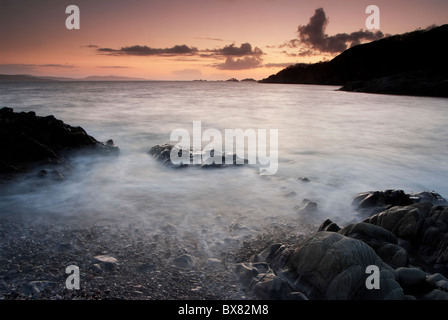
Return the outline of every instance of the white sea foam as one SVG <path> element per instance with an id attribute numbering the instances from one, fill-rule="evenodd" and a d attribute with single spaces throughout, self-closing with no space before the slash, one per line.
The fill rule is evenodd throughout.
<path id="1" fill-rule="evenodd" d="M 80 157 L 73 159 L 74 171 L 62 182 L 41 187 L 26 180 L 4 190 L 0 196 L 0 216 L 27 218 L 45 222 L 65 221 L 90 224 L 113 223 L 143 223 L 156 230 L 170 224 L 179 230 L 199 233 L 203 230 L 214 231 L 218 238 L 228 236 L 229 225 L 236 223 L 255 232 L 275 220 L 280 221 L 299 217 L 295 208 L 306 198 L 318 204 L 317 220 L 329 217 L 342 222 L 353 218 L 350 203 L 358 192 L 396 188 L 408 191 L 434 190 L 444 196 L 448 196 L 448 139 L 448 99 L 377 95 L 335 91 L 337 86 L 273 85 L 253 83 L 203 82 L 124 82 L 62 83 L 4 84 L 0 87 L 0 106 L 13 107 L 15 111 L 34 111 L 40 116 L 52 115 L 70 125 L 83 127 L 90 134 L 102 142 L 112 138 L 121 151 L 120 157 L 112 159 L 99 159 Z M 262 177 L 252 167 L 203 170 L 197 168 L 177 169 L 164 168 L 146 153 L 152 146 L 169 142 L 171 132 L 179 127 L 191 130 L 192 121 L 201 121 L 203 130 L 213 128 L 223 131 L 227 129 L 278 129 L 278 171 L 274 176 Z M 306 177 L 311 181 L 303 182 L 298 177 Z"/>

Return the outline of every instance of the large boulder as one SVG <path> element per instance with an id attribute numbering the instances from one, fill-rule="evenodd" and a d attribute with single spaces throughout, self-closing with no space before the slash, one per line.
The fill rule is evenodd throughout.
<path id="1" fill-rule="evenodd" d="M 413 203 L 412 199 L 402 190 L 387 190 L 383 191 L 370 191 L 361 193 L 356 196 L 351 204 L 354 206 L 357 213 L 365 216 L 369 216 L 376 213 L 380 212 L 393 206 L 400 206 L 409 205 Z"/>
<path id="2" fill-rule="evenodd" d="M 355 299 L 400 299 L 404 298 L 403 292 L 395 278 L 393 270 L 381 260 L 372 248 L 363 242 L 334 232 L 321 231 L 309 238 L 301 244 L 290 254 L 287 265 L 295 278 L 293 288 L 304 293 L 308 297 L 312 299 L 350 300 Z M 366 271 L 367 267 L 373 265 L 380 269 L 380 289 L 367 289 L 366 282 L 368 275 Z"/>
<path id="3" fill-rule="evenodd" d="M 386 263 L 393 268 L 404 267 L 408 265 L 409 261 L 408 253 L 405 249 L 398 245 L 398 238 L 391 232 L 379 226 L 368 223 L 361 222 L 347 225 L 338 232 L 351 238 L 360 240 L 372 247 L 380 258 Z"/>
<path id="4" fill-rule="evenodd" d="M 435 205 L 429 202 L 420 202 L 412 205 L 403 207 L 397 206 L 376 214 L 365 220 L 368 223 L 379 226 L 391 232 L 400 240 L 407 242 L 414 258 L 414 262 L 419 264 L 423 267 L 441 269 L 448 269 L 448 207 Z"/>
<path id="5" fill-rule="evenodd" d="M 396 206 L 406 206 L 418 203 L 430 203 L 434 205 L 447 205 L 448 203 L 441 195 L 433 191 L 426 191 L 406 194 L 403 190 L 392 190 L 378 191 L 370 191 L 361 193 L 356 195 L 352 203 L 355 209 L 356 214 L 365 217 L 371 216 Z"/>
<path id="6" fill-rule="evenodd" d="M 33 112 L 23 112 L 17 113 L 11 108 L 4 107 L 0 109 L 0 148 L 2 152 L 0 159 L 0 173 L 11 173 L 26 172 L 33 164 L 62 164 L 66 163 L 66 158 L 71 152 L 78 151 L 90 152 L 103 155 L 118 154 L 119 149 L 115 146 L 111 140 L 106 144 L 98 141 L 87 133 L 83 128 L 70 126 L 50 115 L 45 117 L 38 116 Z"/>
<path id="7" fill-rule="evenodd" d="M 295 245 L 273 244 L 262 252 L 253 256 L 251 262 L 237 264 L 235 269 L 237 278 L 243 286 L 262 298 L 275 299 L 295 299 L 299 298 L 325 300 L 380 299 L 404 299 L 404 293 L 397 281 L 398 277 L 397 273 L 380 258 L 370 246 L 363 242 L 343 235 L 336 232 L 319 231 Z M 379 273 L 379 289 L 369 289 L 366 283 L 370 274 L 367 270 L 369 266 L 377 266 Z"/>

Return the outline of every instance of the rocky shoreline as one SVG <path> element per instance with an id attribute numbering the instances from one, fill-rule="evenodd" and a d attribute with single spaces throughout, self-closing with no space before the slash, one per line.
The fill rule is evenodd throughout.
<path id="1" fill-rule="evenodd" d="M 28 172 L 36 167 L 70 168 L 70 163 L 69 158 L 75 151 L 78 155 L 82 152 L 91 154 L 107 156 L 119 154 L 119 148 L 115 146 L 113 140 L 109 140 L 105 143 L 97 141 L 94 137 L 90 136 L 83 128 L 71 126 L 56 118 L 52 115 L 46 116 L 37 116 L 35 112 L 15 112 L 12 108 L 6 107 L 0 108 L 0 148 L 2 152 L 0 159 L 0 178 L 6 179 L 11 178 L 16 174 Z M 47 173 L 41 172 L 42 176 Z"/>
<path id="2" fill-rule="evenodd" d="M 341 227 L 328 219 L 323 222 L 316 232 L 295 244 L 276 243 L 251 257 L 248 261 L 238 264 L 235 269 L 237 276 L 246 288 L 264 299 L 335 300 L 448 300 L 448 209 L 446 200 L 435 192 L 425 192 L 409 195 L 400 190 L 387 190 L 362 193 L 355 197 L 353 204 L 358 214 L 366 217 L 361 221 Z M 378 267 L 378 288 L 368 288 L 369 266 Z"/>
<path id="3" fill-rule="evenodd" d="M 360 192 L 353 200 L 353 221 L 343 227 L 328 219 L 317 226 L 311 226 L 300 219 L 302 213 L 312 217 L 318 204 L 307 200 L 297 210 L 297 218 L 292 221 L 273 219 L 255 233 L 236 222 L 226 227 L 228 238 L 212 239 L 205 249 L 198 235 L 169 224 L 158 227 L 135 224 L 121 225 L 72 225 L 31 222 L 0 218 L 0 300 L 231 300 L 261 299 L 292 300 L 448 300 L 448 203 L 440 194 L 427 191 L 409 194 L 401 190 Z M 48 165 L 70 165 L 65 156 L 77 150 L 91 152 L 102 155 L 118 155 L 118 149 L 112 142 L 102 143 L 87 134 L 84 129 L 67 125 L 51 116 L 39 117 L 32 113 L 15 113 L 8 107 L 0 110 L 0 143 L 6 153 L 0 166 L 4 174 L 18 173 Z M 157 145 L 149 151 L 163 166 L 171 167 L 168 160 L 173 145 Z M 80 269 L 80 290 L 66 288 L 66 267 L 75 265 Z M 378 271 L 377 288 L 368 287 L 369 271 L 372 267 Z M 43 169 L 37 174 L 63 180 L 60 172 Z M 202 228 L 203 237 L 210 237 L 209 230 Z M 306 183 L 308 178 L 298 178 Z"/>
<path id="4" fill-rule="evenodd" d="M 204 249 L 195 234 L 189 234 L 168 226 L 157 231 L 136 224 L 126 225 L 77 226 L 41 224 L 0 219 L 0 300 L 9 300 L 248 300 L 448 300 L 448 257 L 447 253 L 448 221 L 448 208 L 444 199 L 432 191 L 410 195 L 398 190 L 360 193 L 354 200 L 355 217 L 362 214 L 363 219 L 342 227 L 328 219 L 314 230 L 302 227 L 301 222 L 267 226 L 265 230 L 236 244 Z M 80 267 L 80 290 L 70 290 L 65 287 L 67 276 L 64 269 L 71 264 Z M 366 268 L 373 265 L 379 268 L 379 289 L 368 289 Z"/>

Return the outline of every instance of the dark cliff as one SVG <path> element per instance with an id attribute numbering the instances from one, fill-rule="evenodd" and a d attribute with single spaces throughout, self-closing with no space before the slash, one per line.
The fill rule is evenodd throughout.
<path id="1" fill-rule="evenodd" d="M 299 64 L 290 66 L 273 75 L 259 82 L 265 83 L 317 84 L 322 85 L 338 85 L 342 86 L 341 90 L 380 93 L 437 96 L 448 97 L 448 61 L 446 57 L 444 42 L 448 39 L 448 24 L 428 30 L 419 30 L 403 34 L 391 36 L 365 44 L 355 46 L 345 51 L 330 61 L 311 64 Z"/>

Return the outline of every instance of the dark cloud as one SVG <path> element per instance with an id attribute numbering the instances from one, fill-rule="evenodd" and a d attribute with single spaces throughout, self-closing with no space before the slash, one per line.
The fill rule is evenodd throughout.
<path id="1" fill-rule="evenodd" d="M 350 47 L 360 44 L 365 41 L 371 41 L 380 39 L 386 36 L 380 31 L 372 32 L 367 30 L 365 31 L 361 30 L 350 33 L 339 33 L 335 35 L 329 36 L 325 31 L 329 21 L 323 8 L 315 9 L 314 15 L 310 19 L 308 25 L 298 25 L 298 39 L 293 39 L 279 47 L 295 48 L 302 47 L 301 52 L 298 53 L 298 56 L 306 56 L 313 55 L 317 53 L 326 53 L 335 54 L 340 53 Z"/>
<path id="2" fill-rule="evenodd" d="M 220 70 L 240 70 L 253 69 L 257 68 L 262 67 L 262 61 L 263 60 L 258 57 L 251 57 L 247 56 L 249 57 L 240 58 L 236 58 L 228 57 L 224 63 L 218 64 L 216 64 L 213 66 Z"/>
<path id="3" fill-rule="evenodd" d="M 135 45 L 133 46 L 123 47 L 120 49 L 103 48 L 99 48 L 96 50 L 100 53 L 108 55 L 121 55 L 144 56 L 165 56 L 188 55 L 193 55 L 197 53 L 198 49 L 194 47 L 190 47 L 186 45 L 176 45 L 171 48 L 153 48 L 146 46 Z"/>
<path id="4" fill-rule="evenodd" d="M 68 68 L 70 69 L 75 67 L 74 65 L 66 64 L 45 64 L 41 65 L 34 65 L 38 67 L 42 67 L 59 68 Z"/>
<path id="5" fill-rule="evenodd" d="M 249 43 L 242 43 L 239 48 L 233 44 L 226 46 L 222 48 L 210 50 L 205 50 L 205 52 L 209 52 L 213 54 L 227 56 L 242 56 L 261 55 L 263 54 L 262 50 L 257 47 L 253 48 L 252 50 L 252 45 Z"/>
<path id="6" fill-rule="evenodd" d="M 226 58 L 225 62 L 214 64 L 213 67 L 222 70 L 240 70 L 257 68 L 262 66 L 262 62 L 261 55 L 264 54 L 262 50 L 257 47 L 253 48 L 250 43 L 244 43 L 239 46 L 232 44 L 220 48 L 200 50 L 195 47 L 191 47 L 186 45 L 177 45 L 171 48 L 153 48 L 146 46 L 137 45 L 125 47 L 120 49 L 104 48 L 100 48 L 93 46 L 99 54 L 114 56 L 120 56 L 124 55 L 129 56 L 160 56 L 169 57 L 169 59 L 187 59 L 184 57 L 189 57 L 190 60 L 193 55 L 199 58 L 208 58 L 221 59 Z"/>
<path id="7" fill-rule="evenodd" d="M 198 50 L 196 47 L 192 47 L 185 45 L 176 45 L 171 48 L 153 48 L 146 46 L 137 45 L 124 47 L 120 49 L 104 48 L 99 48 L 93 45 L 88 47 L 97 48 L 97 53 L 108 55 L 122 55 L 145 56 L 166 56 L 189 55 L 199 55 L 203 57 L 226 56 L 234 56 L 238 57 L 247 56 L 257 56 L 263 54 L 262 50 L 257 47 L 253 48 L 250 43 L 242 43 L 239 47 L 234 44 L 228 45 L 221 48 L 213 49 Z"/>

